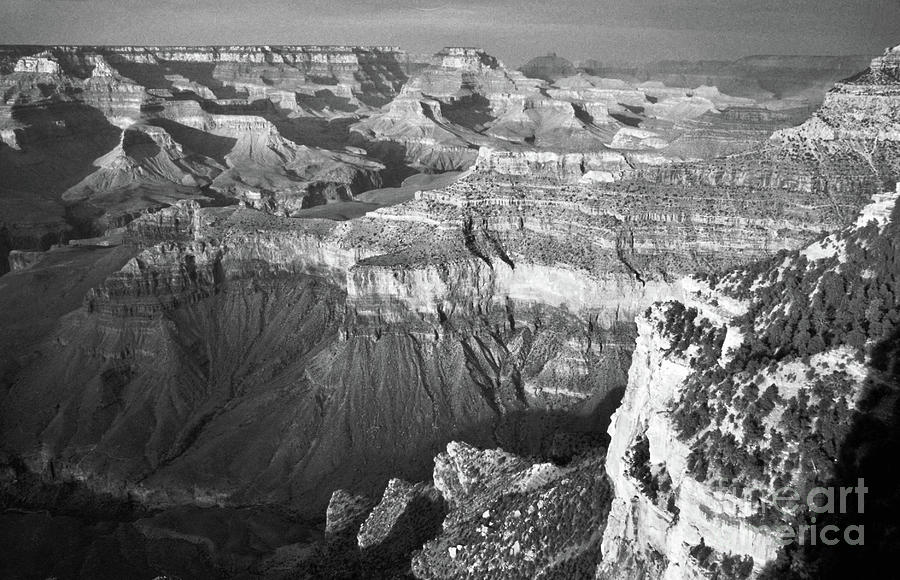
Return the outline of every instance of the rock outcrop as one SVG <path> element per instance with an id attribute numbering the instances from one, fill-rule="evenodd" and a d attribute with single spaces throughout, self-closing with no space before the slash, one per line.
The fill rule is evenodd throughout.
<path id="1" fill-rule="evenodd" d="M 753 267 L 697 283 L 688 301 L 658 303 L 638 319 L 639 333 L 625 396 L 610 425 L 611 440 L 606 465 L 616 493 L 603 541 L 602 578 L 699 578 L 726 570 L 735 577 L 754 577 L 776 560 L 782 547 L 809 544 L 799 506 L 777 503 L 781 488 L 793 489 L 806 502 L 806 492 L 818 485 L 832 485 L 840 474 L 841 449 L 856 424 L 864 423 L 879 405 L 861 402 L 871 393 L 887 388 L 878 346 L 896 332 L 895 277 L 892 273 L 897 236 L 897 193 L 880 195 L 855 226 L 807 247 Z M 849 315 L 836 318 L 837 307 Z M 815 425 L 803 422 L 815 414 Z"/>
<path id="2" fill-rule="evenodd" d="M 393 479 L 388 482 L 381 500 L 372 510 L 359 529 L 357 540 L 359 548 L 363 550 L 376 550 L 386 555 L 394 552 L 407 556 L 437 532 L 443 519 L 445 508 L 444 500 L 432 486 L 423 483 L 411 484 L 398 479 Z"/>
<path id="3" fill-rule="evenodd" d="M 480 450 L 452 441 L 445 452 L 435 459 L 434 482 L 451 506 L 440 535 L 425 544 L 421 552 L 413 558 L 412 570 L 415 577 L 432 579 L 502 577 L 580 578 L 590 576 L 599 561 L 599 546 L 609 501 L 609 487 L 603 475 L 603 463 L 596 450 L 574 459 L 565 468 L 549 463 L 533 463 L 511 454 L 496 450 Z"/>
<path id="4" fill-rule="evenodd" d="M 344 490 L 340 489 L 334 491 L 328 505 L 326 516 L 325 532 L 328 537 L 337 540 L 352 536 L 354 543 L 361 527 L 368 517 L 374 506 L 373 502 L 364 496 L 354 495 Z"/>

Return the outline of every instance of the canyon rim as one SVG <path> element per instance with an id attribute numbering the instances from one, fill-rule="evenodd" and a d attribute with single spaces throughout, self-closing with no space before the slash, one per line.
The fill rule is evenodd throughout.
<path id="1" fill-rule="evenodd" d="M 835 55 L 730 1 L 651 3 L 673 22 L 612 2 L 605 23 L 551 15 L 527 2 L 374 8 L 343 0 L 328 8 L 304 6 L 308 24 L 273 0 L 267 15 L 247 14 L 247 6 L 172 8 L 186 22 L 171 25 L 154 7 L 134 7 L 147 29 L 137 30 L 99 0 L 33 6 L 14 0 L 1 4 L 0 89 L 0 578 L 271 579 L 308 578 L 776 579 L 843 578 L 869 570 L 893 577 L 900 490 L 891 472 L 900 439 L 900 48 L 881 22 L 900 15 L 896 8 L 861 9 L 854 21 L 871 20 L 871 36 L 847 41 L 846 9 L 829 0 L 817 15 L 803 2 L 782 18 L 803 19 L 835 44 Z M 635 29 L 659 31 L 653 41 L 595 48 L 566 57 L 567 37 Z M 737 48 L 685 27 L 680 19 L 706 6 L 699 20 Z M 68 29 L 50 20 L 61 9 L 75 15 Z M 500 6 L 511 22 L 480 22 Z M 109 22 L 83 23 L 96 10 L 108 10 Z M 727 8 L 756 41 L 717 12 Z"/>

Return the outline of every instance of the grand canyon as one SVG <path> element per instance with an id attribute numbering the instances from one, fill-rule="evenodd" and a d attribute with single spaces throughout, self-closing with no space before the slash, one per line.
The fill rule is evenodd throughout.
<path id="1" fill-rule="evenodd" d="M 710 61 L 669 60 L 628 67 L 542 55 L 514 69 L 480 48 L 451 47 L 423 54 L 391 46 L 39 46 L 0 46 L 0 539 L 0 576 L 11 578 L 416 578 L 669 579 L 842 578 L 867 566 L 896 565 L 898 486 L 889 471 L 898 449 L 900 362 L 900 46 L 867 56 L 766 56 Z M 856 485 L 866 481 L 865 511 L 836 514 L 792 508 L 772 499 L 773 490 Z M 817 518 L 843 531 L 865 524 L 864 545 L 785 541 L 785 530 L 812 530 Z"/>

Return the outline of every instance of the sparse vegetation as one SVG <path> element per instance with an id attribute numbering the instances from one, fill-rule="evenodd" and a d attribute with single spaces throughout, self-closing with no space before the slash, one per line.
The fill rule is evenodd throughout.
<path id="1" fill-rule="evenodd" d="M 733 483 L 752 485 L 810 485 L 827 478 L 856 412 L 854 401 L 858 380 L 848 373 L 848 362 L 814 358 L 842 347 L 862 362 L 870 345 L 882 341 L 900 325 L 900 258 L 900 238 L 881 231 L 877 225 L 870 224 L 831 243 L 836 245 L 833 253 L 812 261 L 800 253 L 784 252 L 748 268 L 719 275 L 703 276 L 714 289 L 750 304 L 747 313 L 736 321 L 744 338 L 725 367 L 710 363 L 721 355 L 717 334 L 696 330 L 696 314 L 681 305 L 661 307 L 666 319 L 657 328 L 671 339 L 674 353 L 689 349 L 688 335 L 703 349 L 673 411 L 673 420 L 681 437 L 693 446 L 687 464 L 692 475 L 702 481 L 714 476 Z M 786 374 L 786 380 L 803 385 L 796 394 L 784 397 L 779 394 L 778 369 L 797 364 L 798 371 Z"/>

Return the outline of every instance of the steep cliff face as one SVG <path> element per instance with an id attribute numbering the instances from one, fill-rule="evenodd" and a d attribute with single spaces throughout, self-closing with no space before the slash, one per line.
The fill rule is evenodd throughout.
<path id="1" fill-rule="evenodd" d="M 871 165 L 876 165 L 875 161 L 879 156 L 878 148 L 900 140 L 900 130 L 897 123 L 897 96 L 900 92 L 900 48 L 886 49 L 884 56 L 874 59 L 868 69 L 835 85 L 826 95 L 822 106 L 808 122 L 793 130 L 786 130 L 774 136 L 776 140 L 789 140 L 796 137 L 828 141 L 841 140 L 860 143 L 860 149 L 867 146 Z"/>
<path id="2" fill-rule="evenodd" d="M 601 578 L 704 578 L 707 574 L 691 556 L 690 549 L 702 543 L 722 555 L 736 555 L 753 558 L 757 573 L 763 564 L 774 559 L 781 545 L 780 537 L 756 528 L 745 520 L 754 514 L 749 503 L 712 487 L 706 487 L 691 478 L 686 469 L 690 448 L 681 441 L 669 415 L 670 408 L 679 401 L 679 387 L 691 373 L 690 359 L 666 355 L 672 345 L 654 333 L 654 326 L 665 320 L 665 305 L 648 317 L 639 319 L 637 341 L 625 397 L 610 426 L 611 441 L 606 464 L 615 492 L 603 544 L 604 563 L 598 572 Z"/>
<path id="3" fill-rule="evenodd" d="M 16 65 L 15 72 L 40 72 L 44 70 L 81 76 L 115 72 L 151 89 L 202 90 L 219 98 L 241 95 L 249 99 L 268 98 L 276 100 L 292 92 L 315 98 L 317 91 L 331 91 L 333 97 L 347 99 L 356 104 L 385 102 L 395 95 L 409 74 L 409 56 L 396 47 L 315 46 L 192 46 L 52 47 L 37 56 L 24 57 Z"/>
<path id="4" fill-rule="evenodd" d="M 607 150 L 594 153 L 576 153 L 562 154 L 551 152 L 528 151 L 524 152 L 500 151 L 488 148 L 481 148 L 475 165 L 476 171 L 511 178 L 525 178 L 536 181 L 545 180 L 561 183 L 573 183 L 614 182 L 630 172 L 632 168 L 626 156 L 620 152 Z"/>
<path id="5" fill-rule="evenodd" d="M 604 562 L 597 573 L 604 578 L 702 578 L 715 571 L 730 577 L 754 577 L 776 561 L 782 546 L 810 543 L 802 511 L 774 500 L 785 486 L 805 499 L 807 490 L 862 474 L 854 465 L 841 467 L 845 453 L 856 454 L 850 436 L 856 426 L 870 420 L 897 388 L 884 372 L 881 352 L 885 340 L 890 341 L 898 324 L 896 295 L 897 193 L 879 195 L 863 212 L 857 225 L 804 248 L 743 270 L 697 282 L 687 301 L 658 303 L 638 319 L 638 338 L 625 396 L 611 423 L 606 467 L 616 493 L 603 541 Z"/>

